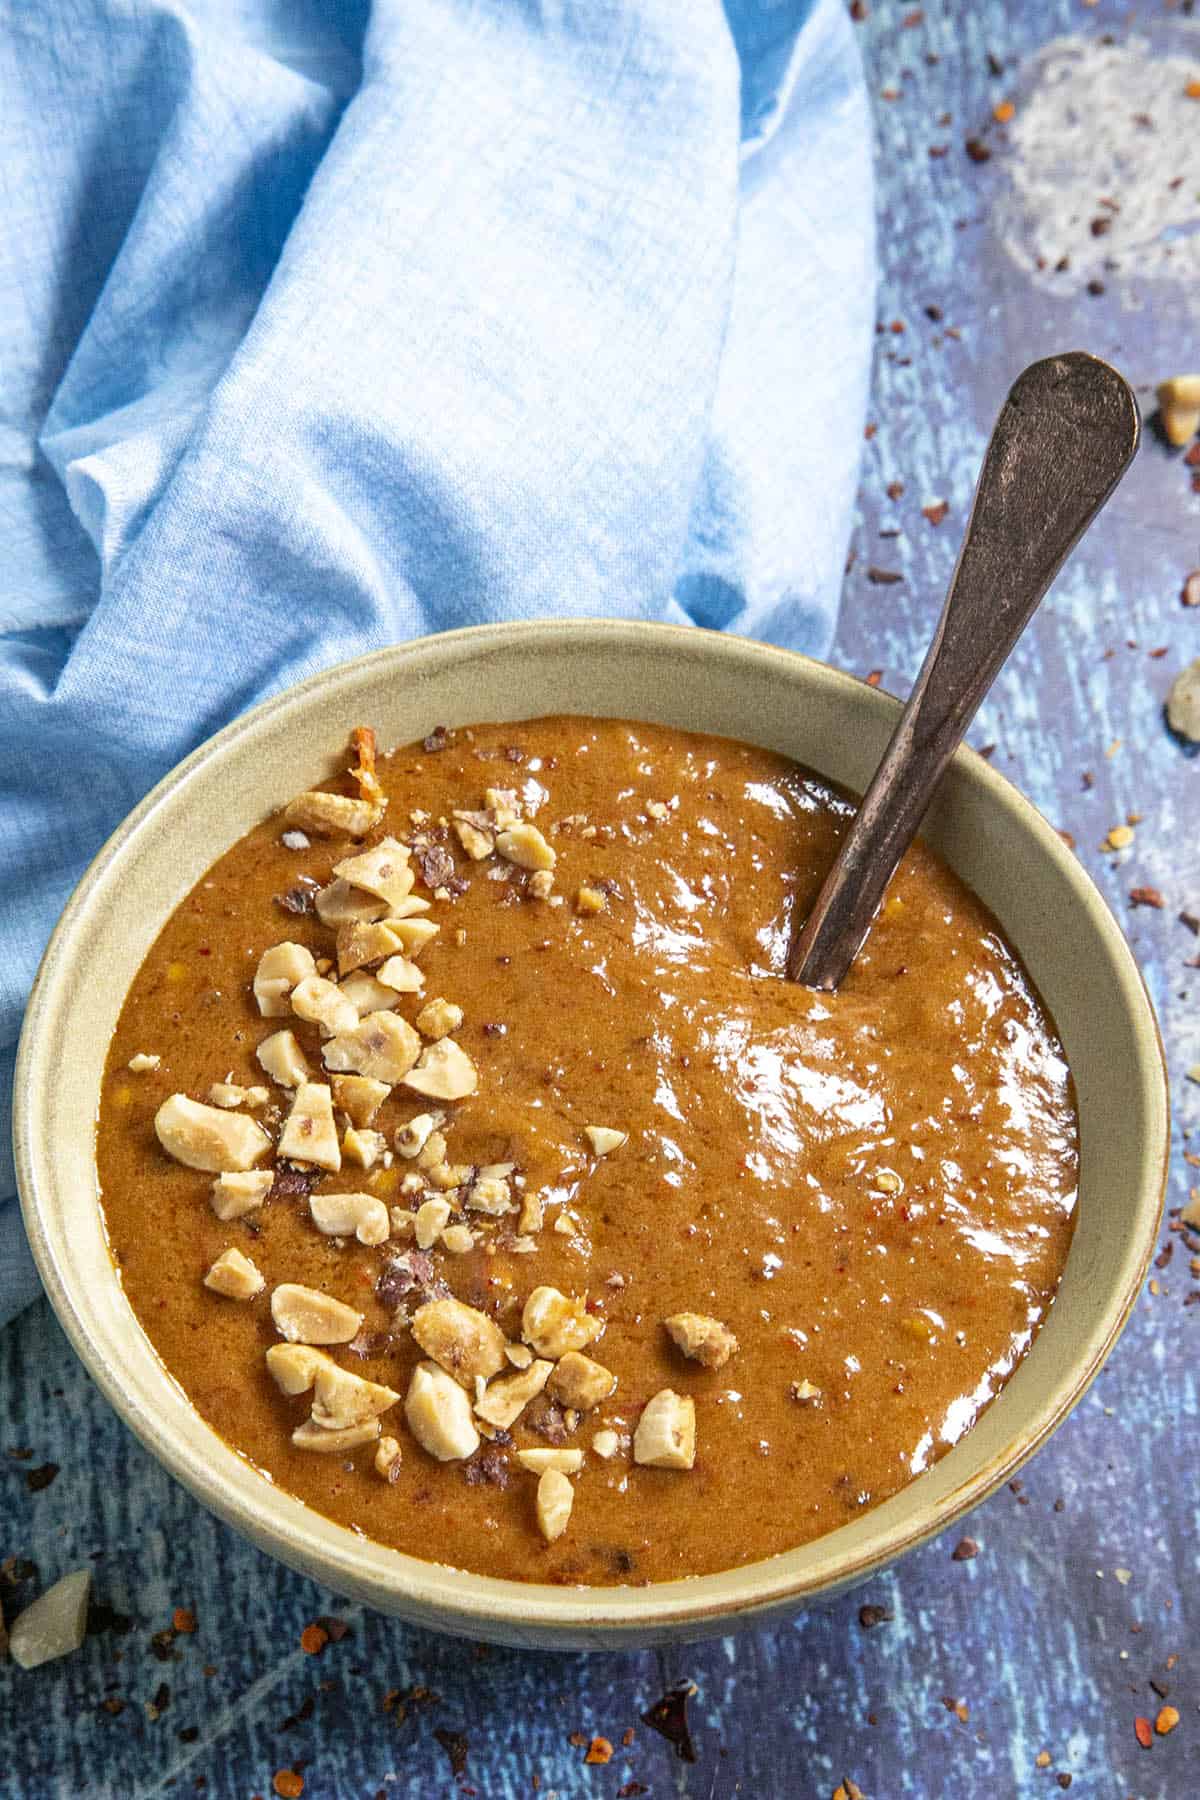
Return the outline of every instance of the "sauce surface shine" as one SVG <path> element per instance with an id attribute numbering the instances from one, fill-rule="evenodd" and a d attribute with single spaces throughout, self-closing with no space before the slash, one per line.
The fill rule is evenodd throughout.
<path id="1" fill-rule="evenodd" d="M 1071 1079 L 1050 1017 L 989 913 L 926 846 L 909 851 L 843 989 L 820 995 L 783 979 L 789 930 L 813 899 L 850 812 L 837 792 L 785 759 L 739 743 L 624 722 L 556 718 L 442 735 L 379 761 L 388 811 L 364 840 L 333 834 L 289 849 L 280 817 L 264 822 L 218 861 L 165 926 L 128 994 L 109 1054 L 99 1119 L 97 1161 L 110 1241 L 128 1298 L 164 1363 L 214 1429 L 276 1482 L 331 1518 L 414 1555 L 501 1577 L 600 1584 L 657 1581 L 730 1567 L 805 1543 L 898 1491 L 964 1435 L 1027 1350 L 1053 1298 L 1073 1233 L 1078 1140 Z M 463 1009 L 452 1036 L 478 1071 L 477 1091 L 447 1104 L 394 1084 L 371 1123 L 389 1150 L 367 1170 L 344 1158 L 337 1173 L 261 1161 L 277 1177 L 263 1204 L 223 1223 L 209 1204 L 214 1176 L 169 1159 L 155 1137 L 155 1113 L 173 1093 L 206 1103 L 213 1082 L 270 1089 L 240 1109 L 278 1139 L 294 1096 L 263 1073 L 255 1049 L 280 1027 L 294 1031 L 314 1082 L 329 1082 L 319 1024 L 260 1015 L 251 986 L 262 954 L 284 939 L 332 959 L 336 934 L 304 907 L 340 862 L 387 835 L 411 844 L 416 886 L 440 932 L 416 954 L 424 989 L 395 995 L 395 1011 L 411 1022 L 434 996 Z M 614 1392 L 588 1410 L 561 1404 L 548 1388 L 466 1458 L 436 1461 L 406 1423 L 404 1396 L 422 1353 L 409 1326 L 413 1308 L 445 1292 L 488 1315 L 518 1347 L 526 1298 L 543 1284 L 584 1301 L 594 1336 L 583 1353 L 617 1378 Z M 280 1282 L 321 1290 L 362 1314 L 362 1330 L 325 1354 L 402 1397 L 380 1419 L 401 1454 L 381 1478 L 373 1441 L 334 1456 L 293 1445 L 314 1396 L 281 1394 L 264 1354 L 281 1341 L 270 1299 Z M 493 841 L 486 790 L 506 790 L 555 853 L 552 882 L 494 851 L 475 860 L 460 843 L 455 808 Z M 644 1467 L 632 1454 L 642 1408 L 664 1388 L 695 1403 L 694 1466 Z M 395 1211 L 384 1243 L 323 1235 L 310 1215 L 309 1192 L 373 1194 Z M 552 1542 L 539 1529 L 540 1478 L 518 1456 L 547 1447 L 581 1450 L 567 1526 Z M 451 1185 L 436 1191 L 391 1144 L 409 1119 L 441 1110 Z M 738 1346 L 718 1367 L 684 1355 L 662 1322 L 684 1312 L 721 1322 Z M 411 1213 L 438 1196 L 472 1243 L 413 1254 Z M 231 1246 L 251 1259 L 266 1285 L 240 1302 L 204 1287 L 205 1271 Z M 478 1210 L 479 1169 L 507 1165 L 508 1212 Z M 624 1141 L 597 1155 L 586 1127 L 608 1127 Z"/>

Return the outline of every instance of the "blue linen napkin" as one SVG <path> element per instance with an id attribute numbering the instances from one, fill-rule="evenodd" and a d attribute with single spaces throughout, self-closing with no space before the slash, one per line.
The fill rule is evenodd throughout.
<path id="1" fill-rule="evenodd" d="M 600 614 L 693 620 L 822 653 L 830 638 L 856 476 L 874 306 L 869 117 L 841 0 L 424 0 L 50 0 L 8 11 L 0 41 L 0 1230 L 0 1323 L 33 1297 L 37 1284 L 11 1196 L 9 1098 L 20 1015 L 45 938 L 82 868 L 129 807 L 178 759 L 247 705 L 333 662 L 424 632 L 488 619 Z"/>

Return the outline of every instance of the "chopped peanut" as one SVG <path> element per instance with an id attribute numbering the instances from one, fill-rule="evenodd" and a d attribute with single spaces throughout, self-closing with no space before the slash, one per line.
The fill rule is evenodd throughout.
<path id="1" fill-rule="evenodd" d="M 328 1036 L 354 1029 L 359 1019 L 359 1012 L 353 1001 L 342 992 L 336 984 L 317 974 L 300 981 L 291 992 L 292 1011 L 305 1022 L 318 1024 L 324 1035 Z"/>
<path id="2" fill-rule="evenodd" d="M 387 1207 L 383 1201 L 368 1193 L 314 1193 L 309 1196 L 309 1205 L 313 1222 L 325 1236 L 355 1236 L 364 1246 L 375 1246 L 385 1241 L 390 1234 L 390 1221 Z"/>
<path id="3" fill-rule="evenodd" d="M 347 1305 L 326 1294 L 299 1284 L 285 1283 L 274 1288 L 271 1299 L 271 1312 L 276 1327 L 289 1344 L 316 1345 L 350 1342 L 363 1326 L 363 1315 Z"/>
<path id="4" fill-rule="evenodd" d="M 354 1027 L 330 1039 L 324 1046 L 323 1056 L 327 1069 L 341 1073 L 352 1072 L 392 1085 L 407 1076 L 421 1054 L 421 1040 L 410 1024 L 393 1012 L 377 1011 L 358 1021 Z"/>
<path id="5" fill-rule="evenodd" d="M 233 1220 L 261 1207 L 273 1184 L 274 1175 L 271 1170 L 221 1173 L 213 1182 L 210 1194 L 210 1205 L 217 1218 L 224 1222 Z"/>
<path id="6" fill-rule="evenodd" d="M 127 1065 L 130 1072 L 137 1073 L 151 1072 L 158 1069 L 161 1063 L 161 1057 L 157 1054 L 137 1053 L 132 1057 Z"/>
<path id="7" fill-rule="evenodd" d="M 393 838 L 387 836 L 370 849 L 334 864 L 334 874 L 356 888 L 383 900 L 389 908 L 396 908 L 410 893 L 414 884 L 414 875 L 409 863 L 410 849 Z"/>
<path id="8" fill-rule="evenodd" d="M 457 812 L 452 820 L 452 825 L 462 847 L 468 856 L 474 861 L 482 861 L 492 854 L 495 848 L 495 839 L 489 831 L 482 829 L 471 819 Z"/>
<path id="9" fill-rule="evenodd" d="M 537 1492 L 536 1507 L 539 1529 L 547 1542 L 554 1542 L 566 1530 L 572 1510 L 574 1495 L 572 1486 L 566 1475 L 556 1468 L 548 1468 L 540 1477 Z"/>
<path id="10" fill-rule="evenodd" d="M 257 1047 L 256 1057 L 266 1073 L 281 1086 L 295 1088 L 308 1079 L 309 1071 L 306 1060 L 296 1038 L 291 1030 L 283 1029 L 272 1034 Z"/>
<path id="11" fill-rule="evenodd" d="M 374 923 L 388 912 L 387 902 L 354 887 L 344 879 L 335 879 L 316 894 L 314 904 L 316 912 L 322 923 L 334 930 L 348 923 Z"/>
<path id="12" fill-rule="evenodd" d="M 689 1470 L 694 1466 L 696 1430 L 694 1401 L 689 1396 L 681 1396 L 670 1389 L 662 1389 L 645 1405 L 634 1435 L 633 1450 L 635 1462 L 643 1466 Z"/>
<path id="13" fill-rule="evenodd" d="M 402 1078 L 405 1085 L 431 1098 L 453 1101 L 469 1096 L 476 1091 L 478 1081 L 476 1069 L 471 1060 L 452 1038 L 446 1037 L 428 1046 Z"/>
<path id="14" fill-rule="evenodd" d="M 343 1158 L 366 1171 L 371 1170 L 387 1153 L 387 1141 L 382 1133 L 374 1130 L 360 1130 L 350 1125 L 343 1134 L 342 1149 Z"/>
<path id="15" fill-rule="evenodd" d="M 431 1135 L 443 1121 L 443 1115 L 435 1113 L 423 1113 L 415 1116 L 396 1131 L 393 1141 L 397 1153 L 407 1159 L 417 1157 L 424 1149 Z M 442 1155 L 445 1148 L 443 1139 Z"/>
<path id="16" fill-rule="evenodd" d="M 204 1278 L 204 1286 L 230 1299 L 243 1300 L 252 1298 L 262 1292 L 265 1286 L 265 1279 L 254 1263 L 235 1247 L 230 1247 L 223 1252 L 211 1266 Z"/>
<path id="17" fill-rule="evenodd" d="M 524 869 L 532 871 L 553 869 L 557 860 L 555 851 L 535 826 L 527 822 L 517 822 L 499 833 L 496 839 L 496 849 L 504 859 Z"/>
<path id="18" fill-rule="evenodd" d="M 424 988 L 424 977 L 417 965 L 402 954 L 394 954 L 378 967 L 375 978 L 394 993 L 418 993 Z"/>
<path id="19" fill-rule="evenodd" d="M 299 1086 L 278 1144 L 278 1155 L 287 1159 L 311 1164 L 336 1173 L 341 1167 L 341 1155 L 333 1114 L 331 1090 L 326 1084 L 306 1082 Z"/>
<path id="20" fill-rule="evenodd" d="M 461 1026 L 464 1014 L 461 1007 L 442 998 L 436 998 L 427 1002 L 418 1013 L 415 1021 L 417 1028 L 424 1036 L 436 1040 L 446 1038 Z"/>
<path id="21" fill-rule="evenodd" d="M 339 992 L 351 1003 L 359 1019 L 375 1011 L 388 1010 L 396 1005 L 397 993 L 368 972 L 360 969 L 345 977 L 338 984 Z"/>
<path id="22" fill-rule="evenodd" d="M 734 1334 L 721 1322 L 709 1316 L 690 1312 L 684 1312 L 665 1318 L 664 1327 L 683 1355 L 711 1369 L 721 1368 L 737 1350 L 738 1342 Z"/>
<path id="23" fill-rule="evenodd" d="M 589 1411 L 610 1397 L 617 1385 L 616 1377 L 608 1369 L 576 1351 L 568 1351 L 557 1363 L 548 1383 L 548 1392 L 565 1406 L 581 1411 Z"/>
<path id="24" fill-rule="evenodd" d="M 253 983 L 253 990 L 260 1014 L 266 1017 L 286 1017 L 290 1010 L 289 998 L 292 990 L 299 982 L 316 973 L 314 958 L 306 947 L 286 940 L 267 949 L 259 960 Z"/>
<path id="25" fill-rule="evenodd" d="M 458 1460 L 470 1456 L 478 1447 L 480 1438 L 471 1416 L 471 1403 L 465 1391 L 454 1378 L 434 1362 L 421 1362 L 414 1370 L 405 1401 L 405 1416 L 410 1429 L 424 1450 L 439 1461 Z"/>
<path id="26" fill-rule="evenodd" d="M 350 1074 L 333 1074 L 330 1083 L 334 1105 L 348 1116 L 353 1126 L 360 1130 L 371 1125 L 380 1107 L 387 1098 L 391 1090 L 387 1083 L 362 1076 Z"/>
<path id="27" fill-rule="evenodd" d="M 503 1332 L 488 1315 L 456 1299 L 448 1298 L 429 1302 L 417 1309 L 412 1318 L 412 1335 L 425 1353 L 473 1393 L 477 1376 L 487 1380 L 505 1365 Z"/>
<path id="28" fill-rule="evenodd" d="M 323 1427 L 310 1418 L 292 1431 L 291 1442 L 296 1448 L 320 1453 L 343 1455 L 379 1438 L 381 1427 L 378 1418 L 372 1418 L 353 1425 L 334 1429 Z"/>
<path id="29" fill-rule="evenodd" d="M 361 798 L 354 799 L 320 791 L 309 791 L 296 796 L 283 810 L 284 823 L 321 837 L 342 834 L 357 838 L 365 836 L 377 821 L 382 811 L 382 806 Z"/>
<path id="30" fill-rule="evenodd" d="M 267 1105 L 270 1099 L 270 1091 L 262 1086 L 245 1087 L 231 1082 L 216 1082 L 209 1087 L 208 1104 L 227 1110 L 244 1106 L 254 1109 Z"/>
<path id="31" fill-rule="evenodd" d="M 583 1463 L 583 1451 L 577 1448 L 539 1448 L 518 1450 L 517 1459 L 523 1468 L 539 1475 L 550 1468 L 565 1474 L 578 1473 Z"/>
<path id="32" fill-rule="evenodd" d="M 432 1198 L 422 1203 L 414 1215 L 414 1233 L 418 1249 L 428 1250 L 439 1240 L 449 1221 L 451 1208 L 448 1202 L 441 1198 Z"/>
<path id="33" fill-rule="evenodd" d="M 599 914 L 606 909 L 607 898 L 603 890 L 591 886 L 583 885 L 577 892 L 575 902 L 576 908 L 579 913 L 586 916 Z"/>
<path id="34" fill-rule="evenodd" d="M 528 1297 L 522 1314 L 522 1335 L 539 1356 L 557 1359 L 572 1351 L 583 1350 L 599 1336 L 603 1328 L 600 1320 L 588 1314 L 583 1300 L 567 1297 L 553 1286 L 538 1286 Z"/>
<path id="35" fill-rule="evenodd" d="M 585 1128 L 585 1134 L 588 1138 L 594 1154 L 598 1157 L 606 1156 L 625 1144 L 628 1134 L 611 1127 L 590 1125 Z"/>
<path id="36" fill-rule="evenodd" d="M 496 1429 L 509 1429 L 525 1407 L 545 1386 L 553 1367 L 551 1361 L 535 1360 L 525 1369 L 508 1376 L 499 1376 L 493 1379 L 480 1399 L 475 1402 L 475 1414 Z"/>
<path id="37" fill-rule="evenodd" d="M 620 1446 L 620 1439 L 618 1433 L 611 1428 L 604 1428 L 595 1433 L 592 1440 L 592 1451 L 603 1460 L 610 1460 L 617 1452 Z"/>
<path id="38" fill-rule="evenodd" d="M 162 1147 L 173 1159 L 189 1167 L 215 1173 L 248 1171 L 270 1147 L 270 1138 L 255 1121 L 241 1114 L 231 1113 L 194 1101 L 178 1092 L 158 1107 L 154 1121 L 155 1132 Z"/>
<path id="39" fill-rule="evenodd" d="M 377 1474 L 388 1480 L 393 1480 L 402 1459 L 401 1445 L 396 1438 L 389 1436 L 382 1436 L 379 1441 L 374 1460 L 374 1467 Z"/>

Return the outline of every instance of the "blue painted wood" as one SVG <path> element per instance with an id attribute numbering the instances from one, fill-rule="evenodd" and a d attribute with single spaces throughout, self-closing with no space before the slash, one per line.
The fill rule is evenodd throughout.
<path id="1" fill-rule="evenodd" d="M 138 1448 L 87 1382 L 44 1304 L 0 1336 L 0 1449 L 33 1448 L 32 1464 L 0 1455 L 0 1554 L 34 1558 L 46 1579 L 95 1555 L 97 1597 L 133 1621 L 90 1637 L 82 1654 L 29 1675 L 0 1665 L 0 1793 L 15 1800 L 203 1794 L 219 1800 L 269 1794 L 276 1769 L 302 1764 L 308 1800 L 431 1800 L 471 1788 L 487 1800 L 532 1796 L 612 1796 L 634 1779 L 656 1797 L 827 1797 L 846 1774 L 873 1800 L 993 1800 L 1055 1793 L 1059 1770 L 1082 1796 L 1166 1800 L 1200 1792 L 1196 1442 L 1199 1309 L 1184 1310 L 1188 1259 L 1179 1247 L 1091 1395 L 1028 1470 L 1021 1493 L 1003 1491 L 967 1522 L 980 1554 L 955 1563 L 950 1540 L 929 1545 L 869 1588 L 781 1629 L 667 1654 L 553 1657 L 473 1648 L 354 1611 L 250 1549 L 201 1512 Z M 1196 357 L 1196 309 L 1144 290 L 1048 299 L 1009 263 L 988 222 L 1005 159 L 973 164 L 961 148 L 1002 97 L 1020 92 L 1017 64 L 1055 34 L 1128 30 L 1125 8 L 1063 1 L 940 3 L 909 28 L 902 5 L 878 5 L 861 32 L 878 109 L 882 320 L 906 325 L 880 337 L 862 499 L 835 660 L 900 692 L 913 677 L 946 584 L 988 425 L 1014 372 L 1033 356 L 1076 345 L 1108 355 L 1143 384 Z M 1186 1197 L 1185 1134 L 1200 1147 L 1200 1090 L 1182 1076 L 1200 1057 L 1200 975 L 1183 964 L 1199 947 L 1175 915 L 1200 908 L 1199 768 L 1165 732 L 1160 707 L 1172 674 L 1200 650 L 1200 615 L 1179 607 L 1182 574 L 1200 562 L 1200 505 L 1174 460 L 1152 438 L 1114 505 L 1059 583 L 971 735 L 1065 829 L 1128 927 L 1161 1015 L 1177 1097 L 1170 1205 Z M 638 1716 L 673 1680 L 692 1679 L 699 1762 L 678 1763 Z M 1183 1723 L 1146 1753 L 1134 1742 L 1133 1716 L 1158 1710 L 1151 1677 L 1169 1686 Z M 347 1618 L 352 1634 L 314 1660 L 297 1648 L 302 1626 L 323 1612 Z M 606 1768 L 585 1767 L 572 1732 L 620 1737 L 637 1731 Z M 1121 866 L 1098 852 L 1105 831 L 1133 810 L 1144 818 Z M 179 1604 L 195 1608 L 199 1628 L 155 1654 L 151 1642 Z M 463 1785 L 453 1781 L 436 1729 L 467 1731 L 470 1748 Z M 1165 909 L 1129 911 L 1133 883 L 1161 888 Z M 54 1484 L 31 1494 L 25 1471 L 49 1460 L 62 1465 Z M 438 1696 L 385 1712 L 383 1694 L 415 1686 Z M 880 1602 L 893 1616 L 867 1632 L 857 1621 L 862 1601 Z M 922 518 L 921 504 L 945 497 L 952 511 L 940 528 Z M 902 586 L 872 585 L 868 565 L 902 570 Z M 170 1702 L 153 1718 L 146 1708 L 165 1681 Z"/>

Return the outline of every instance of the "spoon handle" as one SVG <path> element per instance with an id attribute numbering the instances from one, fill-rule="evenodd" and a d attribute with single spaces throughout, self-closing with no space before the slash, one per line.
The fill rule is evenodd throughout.
<path id="1" fill-rule="evenodd" d="M 811 913 L 791 945 L 787 970 L 792 979 L 823 990 L 837 988 L 861 946 L 888 882 L 919 827 L 940 776 L 996 676 L 1065 559 L 1114 490 L 1136 453 L 1141 425 L 1133 392 L 1118 371 L 1088 353 L 1072 352 L 1034 363 L 1019 376 L 1004 403 L 986 451 L 965 538 L 939 623 L 908 703 Z"/>

